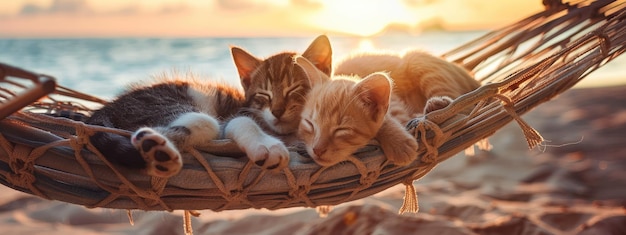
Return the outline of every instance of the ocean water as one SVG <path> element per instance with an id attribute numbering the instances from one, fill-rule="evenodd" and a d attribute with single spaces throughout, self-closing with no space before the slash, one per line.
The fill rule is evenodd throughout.
<path id="1" fill-rule="evenodd" d="M 314 37 L 306 38 L 102 38 L 80 39 L 69 38 L 41 39 L 0 39 L 0 62 L 55 77 L 60 85 L 103 98 L 111 98 L 118 94 L 129 84 L 149 80 L 154 76 L 173 71 L 185 73 L 190 72 L 203 79 L 214 79 L 239 86 L 239 79 L 229 51 L 230 46 L 239 46 L 259 57 L 266 57 L 281 51 L 303 52 Z M 360 50 L 382 50 L 399 51 L 417 48 L 437 54 L 441 54 L 483 35 L 487 31 L 470 31 L 468 32 L 430 32 L 415 36 L 394 36 L 365 39 L 356 37 L 330 37 L 335 61 L 349 53 Z M 600 78 L 587 79 L 589 84 L 626 82 L 621 78 L 624 74 L 626 59 L 619 58 L 593 74 Z"/>
<path id="2" fill-rule="evenodd" d="M 238 75 L 230 54 L 230 46 L 239 46 L 259 57 L 266 57 L 281 51 L 303 52 L 316 36 L 308 38 L 155 38 L 104 38 L 82 39 L 0 39 L 0 62 L 56 77 L 59 84 L 83 92 L 105 98 L 113 97 L 124 89 L 127 84 L 148 80 L 154 76 L 173 71 L 184 73 L 190 72 L 204 79 L 214 79 L 240 86 Z M 351 51 L 377 49 L 398 51 L 410 48 L 419 48 L 439 54 L 451 49 L 485 33 L 476 31 L 453 33 L 436 32 L 414 37 L 403 36 L 368 39 L 353 37 L 330 37 L 333 50 L 333 59 L 337 60 Z"/>

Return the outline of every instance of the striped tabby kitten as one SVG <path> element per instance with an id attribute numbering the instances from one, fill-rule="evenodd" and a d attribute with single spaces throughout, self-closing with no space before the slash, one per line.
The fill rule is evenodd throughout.
<path id="1" fill-rule="evenodd" d="M 298 54 L 289 52 L 279 53 L 264 60 L 258 59 L 240 48 L 234 46 L 231 51 L 236 66 L 238 70 L 245 93 L 241 94 L 237 89 L 216 83 L 171 79 L 149 86 L 136 87 L 118 97 L 113 101 L 94 113 L 86 123 L 134 131 L 130 141 L 126 137 L 100 131 L 91 137 L 91 142 L 111 162 L 131 168 L 145 170 L 149 175 L 167 177 L 175 175 L 183 167 L 180 151 L 192 147 L 201 147 L 220 135 L 219 123 L 225 123 L 223 137 L 233 139 L 252 161 L 262 167 L 269 169 L 280 169 L 286 166 L 288 159 L 288 151 L 281 141 L 265 133 L 257 124 L 276 135 L 289 135 L 296 132 L 304 97 L 311 87 L 310 76 L 305 73 L 302 67 L 294 63 L 294 57 Z M 327 36 L 318 36 L 302 55 L 314 63 L 318 72 L 330 74 L 332 53 Z M 247 114 L 257 120 L 256 124 Z"/>
<path id="2" fill-rule="evenodd" d="M 331 72 L 332 62 L 332 52 L 329 40 L 324 34 L 317 37 L 301 55 L 291 52 L 283 52 L 262 60 L 237 47 L 232 48 L 232 55 L 239 74 L 246 97 L 245 112 L 249 114 L 267 131 L 286 140 L 294 137 L 299 125 L 303 105 L 305 101 L 305 97 L 314 83 L 321 79 L 328 78 Z M 308 76 L 300 65 L 294 62 L 296 57 L 302 57 L 312 63 L 315 69 L 308 72 L 324 74 L 327 76 Z"/>
<path id="3" fill-rule="evenodd" d="M 144 170 L 148 175 L 160 177 L 170 177 L 178 173 L 183 165 L 181 152 L 189 148 L 206 146 L 211 140 L 220 137 L 220 123 L 224 123 L 222 136 L 234 140 L 253 162 L 266 169 L 280 169 L 286 166 L 289 158 L 289 152 L 281 141 L 263 132 L 253 120 L 245 116 L 235 116 L 245 103 L 244 95 L 237 89 L 218 83 L 187 79 L 165 78 L 165 81 L 150 85 L 133 87 L 94 113 L 85 123 L 133 131 L 131 138 L 107 132 L 98 132 L 90 137 L 91 142 L 110 162 L 130 168 Z"/>

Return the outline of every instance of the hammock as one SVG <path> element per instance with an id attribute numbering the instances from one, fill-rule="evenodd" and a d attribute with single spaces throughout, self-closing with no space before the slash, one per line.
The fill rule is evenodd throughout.
<path id="1" fill-rule="evenodd" d="M 275 209 L 293 207 L 313 207 L 338 204 L 366 197 L 399 184 L 405 184 L 407 189 L 403 211 L 417 211 L 417 198 L 412 183 L 426 174 L 439 163 L 466 149 L 489 149 L 486 138 L 511 121 L 516 121 L 520 126 L 531 148 L 542 142 L 542 137 L 521 119 L 520 115 L 570 88 L 587 75 L 625 51 L 626 29 L 624 2 L 604 0 L 593 1 L 577 0 L 565 3 L 545 0 L 545 10 L 511 25 L 492 32 L 443 55 L 447 59 L 461 64 L 473 71 L 484 86 L 458 98 L 447 108 L 430 113 L 423 118 L 412 120 L 406 129 L 417 138 L 420 145 L 418 159 L 407 166 L 397 166 L 389 163 L 375 141 L 358 151 L 349 161 L 330 167 L 321 167 L 305 156 L 302 148 L 292 147 L 290 167 L 278 173 L 266 172 L 248 160 L 231 140 L 215 140 L 212 148 L 192 150 L 184 155 L 184 167 L 180 174 L 168 179 L 147 176 L 109 163 L 89 141 L 89 136 L 102 130 L 131 136 L 129 131 L 87 125 L 80 121 L 90 113 L 90 108 L 105 101 L 89 95 L 55 85 L 53 78 L 30 72 L 4 64 L 0 65 L 0 182 L 8 187 L 44 198 L 92 207 L 151 210 L 181 210 L 189 211 L 207 209 L 217 211 L 250 208 Z M 458 114 L 471 105 L 475 107 L 469 115 Z"/>

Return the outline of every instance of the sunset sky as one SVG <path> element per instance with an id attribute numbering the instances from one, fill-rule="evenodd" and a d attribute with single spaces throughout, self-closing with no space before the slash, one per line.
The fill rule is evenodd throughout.
<path id="1" fill-rule="evenodd" d="M 377 0 L 371 1 L 349 0 L 188 0 L 139 0 L 135 1 L 119 0 L 98 1 L 94 0 L 13 0 L 0 2 L 0 37 L 97 37 L 152 36 L 169 37 L 238 36 L 304 36 L 321 33 L 366 36 L 374 35 L 390 24 L 399 24 L 413 31 L 419 31 L 419 25 L 440 24 L 447 29 L 456 30 L 491 29 L 505 25 L 542 10 L 541 1 L 461 0 Z"/>

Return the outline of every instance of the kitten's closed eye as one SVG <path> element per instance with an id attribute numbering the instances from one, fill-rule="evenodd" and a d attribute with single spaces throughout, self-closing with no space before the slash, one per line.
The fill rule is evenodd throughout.
<path id="1" fill-rule="evenodd" d="M 255 120 L 261 122 L 265 128 L 276 134 L 283 136 L 292 135 L 296 133 L 301 122 L 301 114 L 307 95 L 314 83 L 321 83 L 323 79 L 330 80 L 329 76 L 332 66 L 332 50 L 327 36 L 321 35 L 314 40 L 302 54 L 291 52 L 282 52 L 271 56 L 265 59 L 260 59 L 240 48 L 236 47 L 231 47 L 231 53 L 245 92 L 246 101 L 245 105 L 249 113 L 255 116 Z"/>
<path id="2" fill-rule="evenodd" d="M 334 137 L 337 138 L 342 138 L 351 136 L 354 132 L 352 128 L 337 128 L 333 133 Z"/>
<path id="3" fill-rule="evenodd" d="M 312 122 L 306 119 L 302 119 L 301 124 L 301 130 L 307 133 L 313 133 L 314 129 Z"/>
<path id="4" fill-rule="evenodd" d="M 255 103 L 256 102 L 260 104 L 267 104 L 271 102 L 271 96 L 269 94 L 263 93 L 256 93 L 254 96 Z"/>

